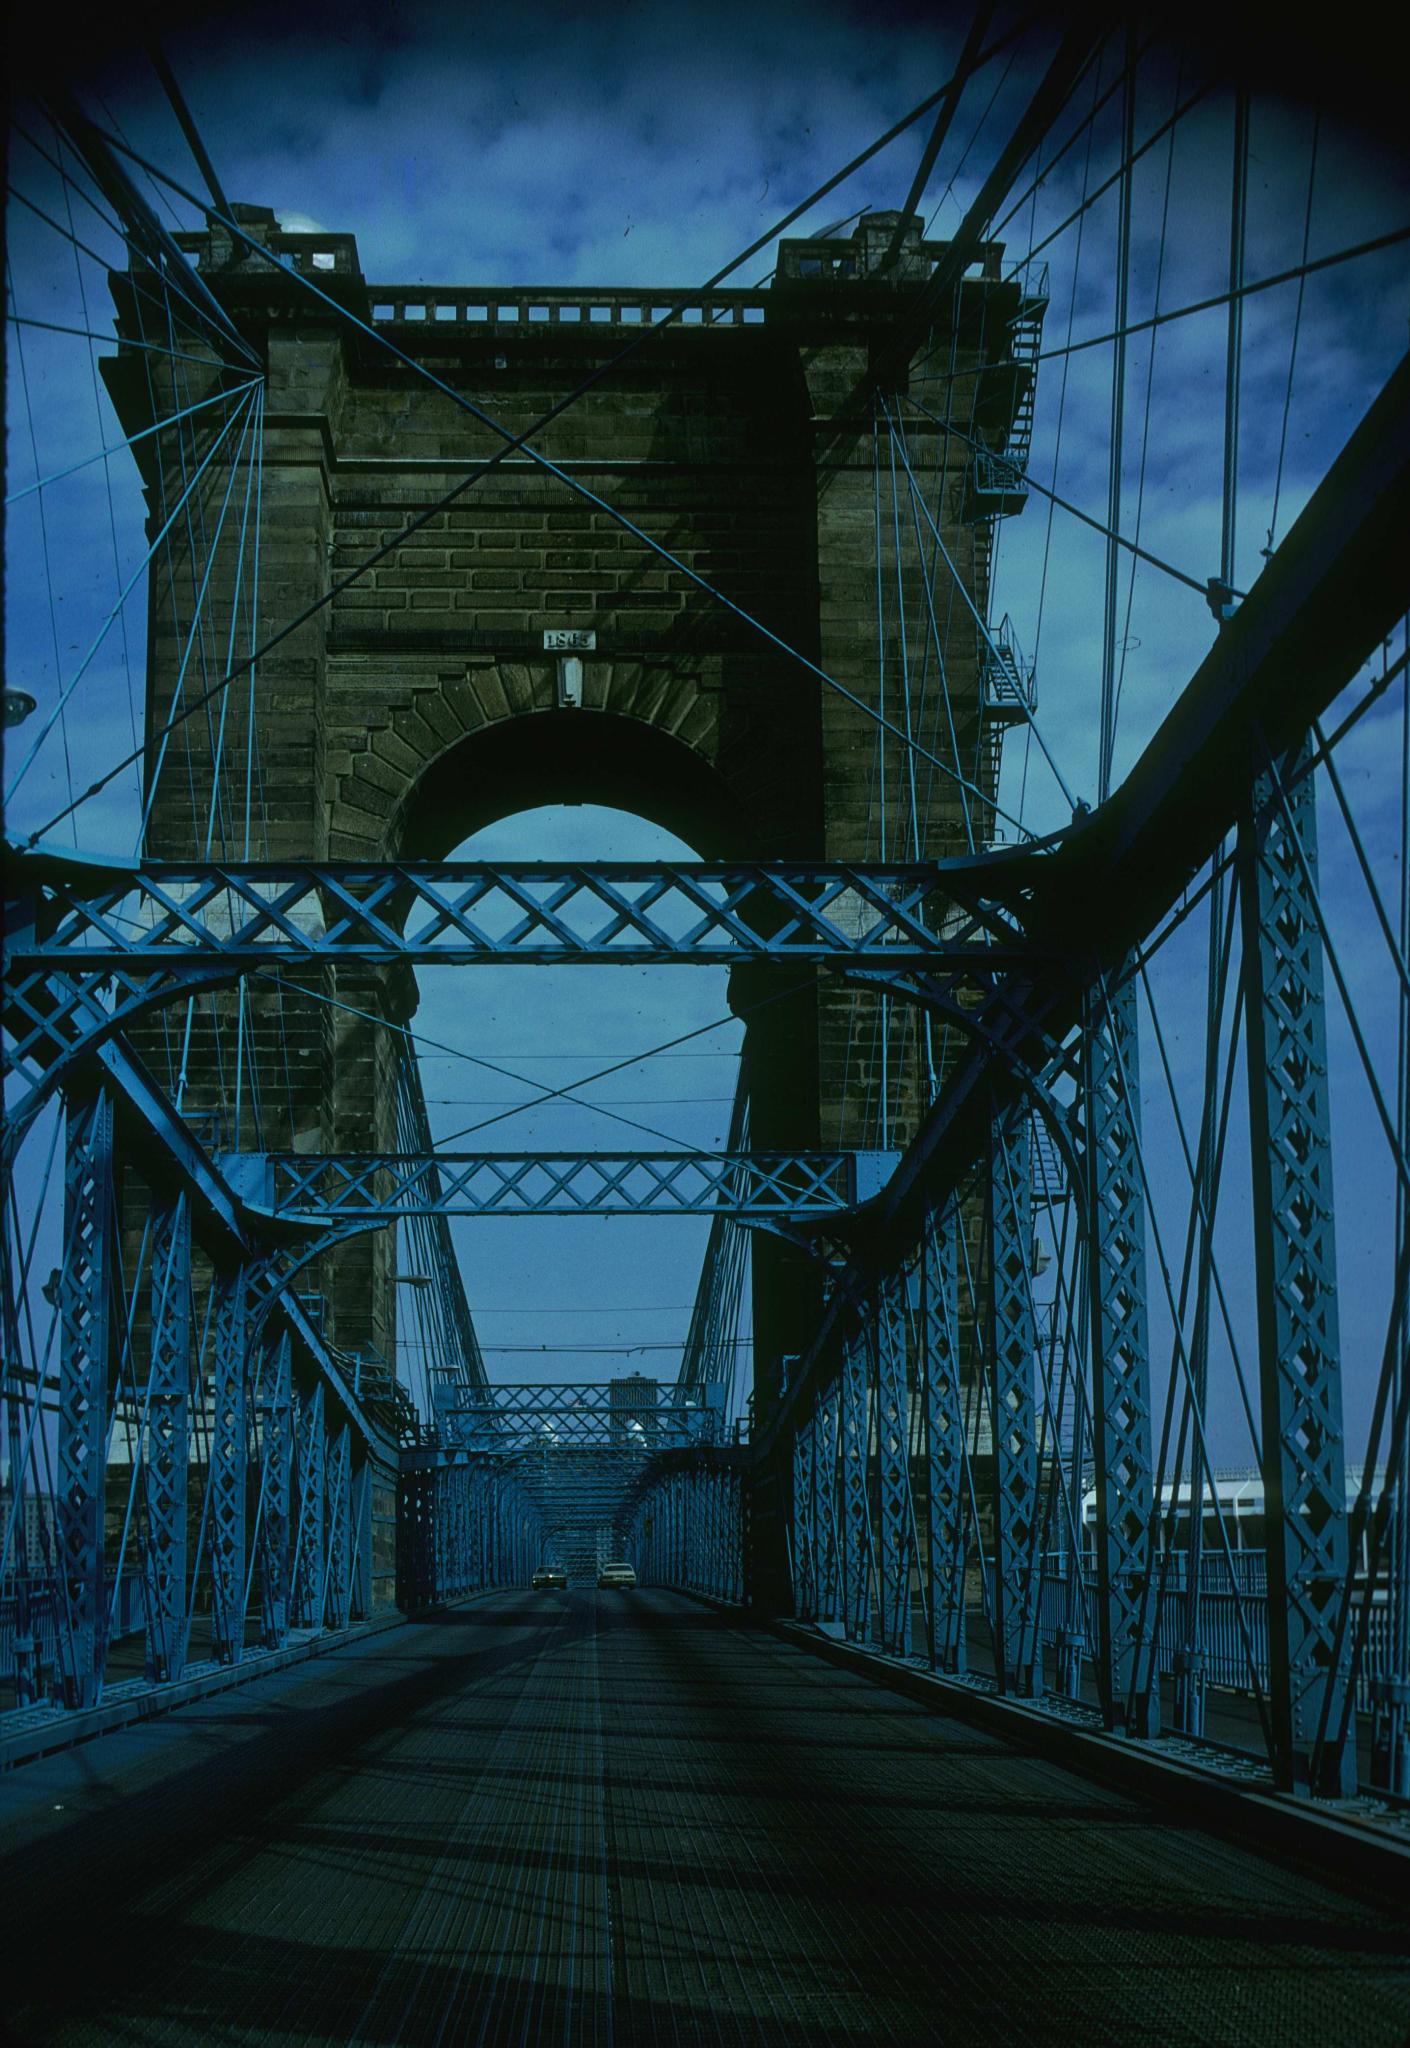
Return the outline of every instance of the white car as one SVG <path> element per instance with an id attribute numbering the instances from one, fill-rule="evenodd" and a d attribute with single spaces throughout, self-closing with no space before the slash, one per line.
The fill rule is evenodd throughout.
<path id="1" fill-rule="evenodd" d="M 618 1590 L 636 1588 L 637 1578 L 634 1567 L 628 1562 L 619 1560 L 603 1563 L 599 1568 L 597 1583 L 598 1589 L 614 1589 Z"/>

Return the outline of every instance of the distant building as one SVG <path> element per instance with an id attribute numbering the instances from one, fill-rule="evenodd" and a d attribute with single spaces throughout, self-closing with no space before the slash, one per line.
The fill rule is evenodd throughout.
<path id="1" fill-rule="evenodd" d="M 634 1373 L 611 1381 L 609 1387 L 609 1437 L 612 1442 L 626 1444 L 637 1441 L 644 1445 L 654 1442 L 658 1428 L 659 1384 L 657 1379 Z"/>
<path id="2" fill-rule="evenodd" d="M 32 1571 L 48 1571 L 55 1552 L 55 1526 L 52 1500 L 27 1490 L 23 1504 L 23 1557 Z M 8 1534 L 12 1510 L 12 1492 L 7 1482 L 0 1490 L 0 1526 Z M 11 1548 L 10 1569 L 17 1560 L 21 1542 L 13 1541 Z"/>

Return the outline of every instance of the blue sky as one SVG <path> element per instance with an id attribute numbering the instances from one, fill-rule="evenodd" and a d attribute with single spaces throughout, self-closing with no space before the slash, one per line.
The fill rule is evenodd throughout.
<path id="1" fill-rule="evenodd" d="M 704 278 L 946 77 L 965 25 L 945 11 L 719 5 L 465 11 L 426 7 L 216 11 L 174 21 L 163 41 L 231 197 L 275 206 L 285 221 L 353 232 L 374 281 L 688 285 Z M 1279 537 L 1405 347 L 1410 299 L 1404 246 L 1308 280 L 1298 322 L 1296 376 L 1288 386 L 1296 286 L 1250 299 L 1246 308 L 1237 582 L 1247 589 L 1260 569 L 1282 449 Z M 703 1232 L 692 1225 L 462 1226 L 458 1238 L 485 1343 L 666 1341 L 683 1333 Z M 1261 275 L 1348 246 L 1410 220 L 1410 181 L 1374 95 L 1343 92 L 1318 133 L 1317 176 L 1306 211 L 1312 115 L 1301 97 L 1254 92 L 1246 272 Z M 476 976 L 473 1022 L 461 990 L 427 986 L 417 1028 L 468 1050 L 525 1054 L 524 1071 L 554 1083 L 724 1014 L 722 975 L 616 970 L 551 977 Z M 1123 525 L 1154 552 L 1201 579 L 1218 567 L 1225 315 L 1220 309 L 1160 329 L 1146 420 L 1147 336 L 1131 343 Z M 136 560 L 139 501 L 124 455 L 43 493 L 12 509 L 9 674 L 50 704 Z M 994 603 L 1037 659 L 1042 730 L 1074 792 L 1094 796 L 1103 543 L 1036 495 L 1001 537 Z M 1180 305 L 1222 289 L 1228 258 L 1229 101 L 1217 89 L 1138 167 L 1131 310 Z M 1384 1314 L 1390 1175 L 1348 1032 L 1333 1019 L 1334 1097 L 1343 1128 L 1367 1135 L 1339 1189 L 1350 1403 L 1359 1420 Z M 85 344 L 26 329 L 9 382 L 11 491 L 116 438 Z M 66 742 L 56 730 L 15 800 L 11 824 L 30 829 L 130 743 L 133 696 L 140 707 L 141 613 L 130 606 L 74 695 Z M 1130 588 L 1116 772 L 1129 764 L 1208 647 L 1214 624 L 1200 596 L 1144 566 Z M 1031 473 L 1099 517 L 1106 504 L 1110 349 L 1044 362 Z M 923 203 L 936 236 L 954 228 L 1053 44 L 1041 28 L 984 72 L 968 94 Z M 727 1119 L 736 1026 L 675 1057 L 603 1083 L 598 1096 L 690 1143 L 718 1144 Z M 1111 326 L 1115 209 L 1109 197 L 1051 245 L 1047 349 Z M 25 317 L 102 326 L 103 279 L 22 209 L 12 209 L 12 298 Z M 197 179 L 150 68 L 115 40 L 78 81 L 87 105 L 186 183 Z M 651 827 L 587 810 L 508 821 L 472 849 L 487 855 L 662 854 L 679 850 Z M 1393 1011 L 1346 839 L 1324 821 L 1324 869 L 1383 1074 L 1392 1055 Z M 1003 234 L 1014 260 L 1066 216 L 1113 162 L 1118 110 L 1114 103 Z M 1396 736 L 1394 696 L 1359 729 L 1344 766 L 1377 869 L 1394 888 L 1396 809 L 1380 765 Z M 1204 936 L 1194 928 L 1153 970 L 1179 1087 L 1193 1100 L 1203 1020 L 1185 997 Z M 898 205 L 918 158 L 924 122 L 792 230 L 816 230 L 863 207 Z M 1202 77 L 1213 43 L 1194 34 L 1186 51 L 1159 43 L 1143 71 L 1135 131 L 1146 135 Z M 499 1126 L 496 1144 L 565 1147 L 635 1142 L 618 1125 L 559 1107 Z M 1069 809 L 1048 771 L 1013 741 L 1004 798 L 1037 831 L 1064 823 Z M 444 1056 L 425 1067 L 437 1130 L 468 1121 L 501 1085 Z M 133 792 L 121 783 L 80 812 L 84 845 L 131 845 Z M 53 180 L 17 140 L 11 177 L 37 203 L 54 204 Z M 1152 1154 L 1178 1183 L 1168 1115 L 1148 1074 Z M 1237 1211 L 1227 1222 L 1230 1280 L 1247 1307 L 1246 1248 Z M 1227 1455 L 1239 1448 L 1232 1403 L 1218 1415 Z M 752 284 L 772 268 L 767 249 L 731 281 Z M 1077 107 L 1116 75 L 1113 52 Z"/>

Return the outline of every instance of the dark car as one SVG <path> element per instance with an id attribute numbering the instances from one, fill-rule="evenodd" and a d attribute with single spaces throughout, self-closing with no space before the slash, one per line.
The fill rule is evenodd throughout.
<path id="1" fill-rule="evenodd" d="M 545 1565 L 535 1570 L 532 1576 L 531 1585 L 533 1589 L 566 1589 L 568 1584 L 566 1571 L 558 1567 Z"/>

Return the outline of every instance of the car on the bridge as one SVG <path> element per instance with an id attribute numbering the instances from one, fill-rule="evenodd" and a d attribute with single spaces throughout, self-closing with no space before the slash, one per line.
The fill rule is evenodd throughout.
<path id="1" fill-rule="evenodd" d="M 637 1576 L 634 1568 L 628 1560 L 606 1561 L 599 1568 L 597 1583 L 598 1589 L 621 1590 L 636 1588 Z"/>
<path id="2" fill-rule="evenodd" d="M 559 1567 L 550 1565 L 542 1565 L 533 1572 L 531 1580 L 531 1587 L 536 1590 L 547 1589 L 567 1589 L 568 1581 L 566 1571 Z"/>

